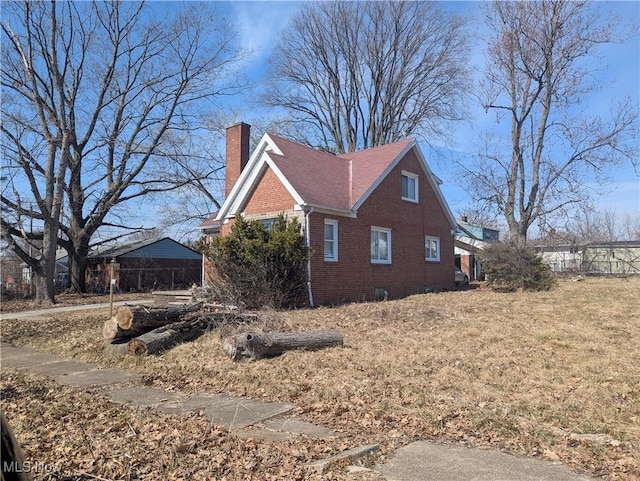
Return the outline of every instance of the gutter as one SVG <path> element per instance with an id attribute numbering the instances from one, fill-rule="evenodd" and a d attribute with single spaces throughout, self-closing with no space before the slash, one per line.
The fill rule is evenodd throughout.
<path id="1" fill-rule="evenodd" d="M 314 212 L 314 208 L 309 206 L 305 204 L 301 206 L 305 214 L 305 244 L 310 253 L 310 242 L 311 238 L 310 233 L 310 221 L 309 216 Z M 315 307 L 313 299 L 311 277 L 311 258 L 310 255 L 307 264 L 307 282 L 308 296 L 310 307 Z"/>

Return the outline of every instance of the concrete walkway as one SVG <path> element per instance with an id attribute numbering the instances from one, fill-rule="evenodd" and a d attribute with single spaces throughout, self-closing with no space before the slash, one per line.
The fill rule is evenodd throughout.
<path id="1" fill-rule="evenodd" d="M 116 403 L 147 407 L 168 413 L 202 412 L 213 423 L 223 426 L 240 437 L 273 440 L 293 439 L 302 435 L 314 438 L 339 437 L 327 428 L 304 421 L 291 413 L 294 406 L 288 403 L 265 402 L 248 398 L 216 394 L 183 395 L 144 385 L 140 375 L 120 369 L 102 368 L 96 364 L 80 362 L 45 353 L 26 347 L 19 347 L 0 341 L 0 367 L 19 369 L 49 377 L 61 384 L 81 389 L 97 390 Z M 374 471 L 388 481 L 587 481 L 594 479 L 576 474 L 560 464 L 529 458 L 512 456 L 500 452 L 424 442 L 415 442 L 399 449 L 387 462 L 375 466 Z M 352 461 L 377 451 L 378 445 L 368 445 L 351 449 L 331 458 L 314 462 L 311 466 L 319 472 L 325 471 L 334 462 L 340 462 L 346 458 Z M 104 308 L 109 303 L 86 306 L 69 306 L 25 313 L 8 314 L 6 318 L 24 318 L 55 314 L 60 312 Z M 136 303 L 149 303 L 149 300 L 141 300 Z M 133 304 L 129 301 L 117 304 Z"/>
<path id="2" fill-rule="evenodd" d="M 95 364 L 75 361 L 50 354 L 42 353 L 27 347 L 19 347 L 0 341 L 0 364 L 3 368 L 14 368 L 49 377 L 63 385 L 84 389 L 98 389 L 114 402 L 133 406 L 148 407 L 163 412 L 177 414 L 191 412 L 203 412 L 210 422 L 224 427 L 242 437 L 255 437 L 263 439 L 289 439 L 302 434 L 317 438 L 336 435 L 326 428 L 309 423 L 288 414 L 295 407 L 291 404 L 285 403 L 265 402 L 248 398 L 215 394 L 183 395 L 156 388 L 141 385 L 141 376 L 121 369 L 102 368 Z M 260 423 L 260 428 L 247 429 Z"/>
<path id="3" fill-rule="evenodd" d="M 529 458 L 518 457 L 495 451 L 476 449 L 451 445 L 441 445 L 419 441 L 398 449 L 394 456 L 385 464 L 376 465 L 376 470 L 388 480 L 392 481 L 590 481 L 594 478 L 577 475 L 561 464 Z"/>
<path id="4" fill-rule="evenodd" d="M 102 303 L 87 305 L 71 305 L 55 307 L 19 312 L 0 314 L 0 320 L 13 319 L 21 319 L 43 317 L 68 312 L 82 311 L 109 308 L 111 303 L 107 302 L 106 303 Z M 137 299 L 139 300 L 118 301 L 113 303 L 114 307 L 125 305 L 137 305 L 144 304 L 148 305 L 153 303 L 153 299 Z"/>

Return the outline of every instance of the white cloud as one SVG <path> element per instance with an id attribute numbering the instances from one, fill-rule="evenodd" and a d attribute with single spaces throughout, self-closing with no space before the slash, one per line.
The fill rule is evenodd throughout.
<path id="1" fill-rule="evenodd" d="M 299 2 L 243 1 L 229 2 L 228 6 L 236 23 L 236 28 L 240 37 L 239 42 L 241 48 L 253 52 L 250 62 L 261 63 L 266 60 L 278 38 L 280 33 L 288 24 L 290 19 L 297 11 L 299 6 Z"/>

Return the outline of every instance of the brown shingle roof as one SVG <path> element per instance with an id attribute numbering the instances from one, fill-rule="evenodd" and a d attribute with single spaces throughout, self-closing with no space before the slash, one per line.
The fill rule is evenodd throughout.
<path id="1" fill-rule="evenodd" d="M 340 155 L 335 155 L 313 149 L 271 134 L 271 138 L 284 155 L 279 155 L 272 152 L 268 155 L 295 190 L 306 203 L 341 209 L 350 209 L 361 199 L 399 155 L 413 140 L 408 139 L 382 146 Z"/>
<path id="2" fill-rule="evenodd" d="M 421 162 L 425 161 L 414 139 L 406 139 L 382 146 L 340 155 L 335 155 L 308 147 L 272 134 L 265 134 L 241 175 L 215 218 L 219 221 L 235 216 L 242 211 L 244 203 L 262 177 L 265 168 L 271 168 L 283 183 L 300 208 L 310 207 L 338 211 L 338 215 L 357 215 L 357 210 L 406 153 L 413 149 L 417 149 L 416 154 Z M 425 162 L 424 167 L 427 177 L 450 221 L 452 228 L 457 224 L 439 188 L 439 181 L 431 172 Z"/>
<path id="3" fill-rule="evenodd" d="M 394 143 L 341 155 L 341 157 L 351 161 L 353 166 L 352 201 L 351 208 L 361 199 L 387 169 L 407 147 L 412 141 L 412 139 L 406 139 Z"/>

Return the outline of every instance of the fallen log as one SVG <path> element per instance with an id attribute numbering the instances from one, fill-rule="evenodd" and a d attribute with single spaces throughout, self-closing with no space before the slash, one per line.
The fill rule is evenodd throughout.
<path id="1" fill-rule="evenodd" d="M 131 338 L 176 321 L 183 315 L 199 310 L 201 307 L 201 303 L 178 306 L 150 307 L 146 306 L 119 306 L 111 319 L 105 321 L 102 331 L 103 337 L 108 340 L 112 340 L 127 337 Z"/>
<path id="2" fill-rule="evenodd" d="M 335 329 L 328 330 L 306 331 L 291 333 L 254 333 L 248 332 L 226 337 L 223 342 L 223 348 L 228 357 L 235 361 L 243 359 L 256 360 L 281 355 L 284 351 L 298 349 L 315 350 L 327 347 L 339 346 L 343 345 L 343 337 L 341 332 Z"/>
<path id="3" fill-rule="evenodd" d="M 207 331 L 208 325 L 206 321 L 198 320 L 194 321 L 185 321 L 177 322 L 165 325 L 141 335 L 131 340 L 127 343 L 127 354 L 131 355 L 140 356 L 155 354 L 173 347 L 177 344 L 193 340 L 205 333 Z"/>
<path id="4" fill-rule="evenodd" d="M 133 338 L 128 337 L 125 332 L 120 329 L 112 318 L 103 325 L 103 336 L 110 329 L 118 333 L 118 337 L 113 338 L 105 345 L 103 353 L 106 358 L 117 358 L 129 355 L 140 355 L 153 354 L 170 348 L 180 343 L 195 339 L 208 330 L 212 330 L 225 325 L 237 325 L 257 320 L 257 315 L 253 313 L 218 312 L 204 313 L 194 313 L 185 314 L 179 321 L 162 326 Z M 189 330 L 195 331 L 190 334 Z"/>

